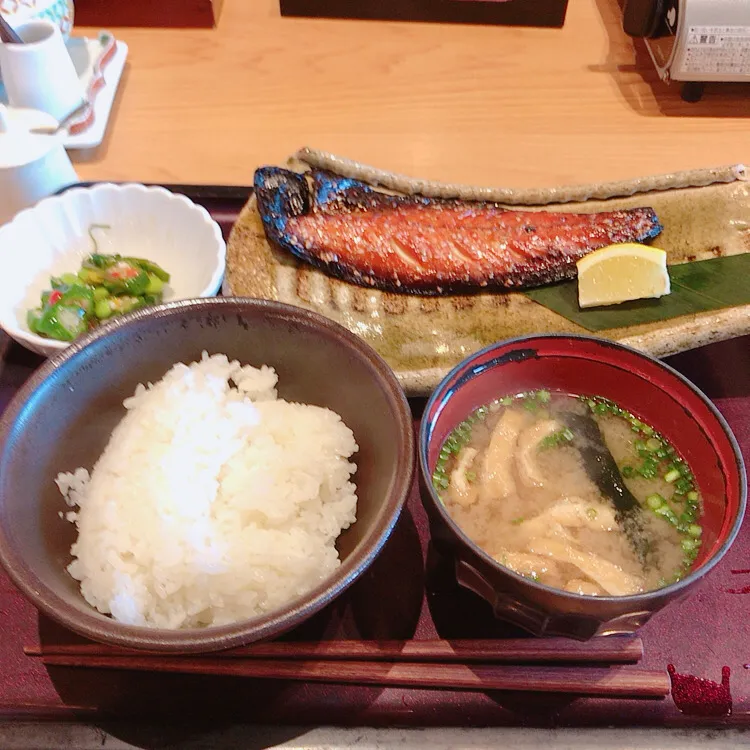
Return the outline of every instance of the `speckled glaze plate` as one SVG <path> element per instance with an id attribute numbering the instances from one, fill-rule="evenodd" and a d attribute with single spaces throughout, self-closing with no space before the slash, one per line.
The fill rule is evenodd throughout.
<path id="1" fill-rule="evenodd" d="M 471 353 L 498 340 L 535 333 L 588 333 L 582 328 L 519 293 L 490 293 L 433 298 L 393 294 L 364 288 L 334 279 L 268 244 L 253 197 L 244 208 L 229 238 L 224 293 L 277 300 L 314 310 L 336 320 L 369 342 L 391 364 L 408 395 L 428 395 L 451 368 Z M 667 251 L 669 264 L 750 252 L 750 186 L 744 166 L 684 172 L 624 182 L 533 190 L 485 188 L 422 181 L 384 172 L 319 151 L 303 149 L 286 165 L 301 171 L 311 166 L 322 167 L 396 192 L 497 201 L 510 206 L 543 207 L 547 210 L 592 212 L 651 205 L 665 227 L 656 244 Z M 750 305 L 669 319 L 661 322 L 603 331 L 597 334 L 657 356 L 665 356 L 714 342 L 750 333 Z"/>

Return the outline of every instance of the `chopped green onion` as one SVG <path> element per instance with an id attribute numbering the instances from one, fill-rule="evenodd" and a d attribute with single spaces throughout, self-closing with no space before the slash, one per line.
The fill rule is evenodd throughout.
<path id="1" fill-rule="evenodd" d="M 699 493 L 693 490 L 687 493 L 687 500 L 691 501 L 692 502 L 697 502 L 699 498 L 698 494 Z"/>
<path id="2" fill-rule="evenodd" d="M 636 471 L 643 477 L 647 479 L 652 479 L 657 475 L 658 471 L 658 465 L 656 461 L 651 458 L 646 458 L 640 468 Z"/>
<path id="3" fill-rule="evenodd" d="M 696 524 L 692 524 L 688 527 L 687 532 L 691 537 L 695 538 L 699 538 L 702 534 L 702 528 Z"/>
<path id="4" fill-rule="evenodd" d="M 665 503 L 665 504 L 658 507 L 653 510 L 658 515 L 662 517 L 674 526 L 678 526 L 679 522 L 677 517 L 673 510 Z"/>
<path id="5" fill-rule="evenodd" d="M 519 517 L 514 519 L 510 522 L 514 525 L 519 525 L 523 523 L 524 522 L 524 518 L 523 517 Z"/>
<path id="6" fill-rule="evenodd" d="M 446 489 L 449 485 L 449 479 L 443 474 L 436 473 L 433 474 L 433 486 L 438 490 L 442 490 Z"/>
<path id="7" fill-rule="evenodd" d="M 551 400 L 551 395 L 549 391 L 545 390 L 539 390 L 536 394 L 536 398 L 543 403 L 547 403 Z"/>
<path id="8" fill-rule="evenodd" d="M 681 524 L 685 526 L 685 532 L 687 529 L 692 522 L 696 520 L 696 514 L 692 509 L 688 509 L 681 513 L 679 517 Z"/>
<path id="9" fill-rule="evenodd" d="M 664 498 L 659 493 L 655 493 L 650 495 L 646 499 L 646 503 L 650 509 L 655 510 L 663 506 L 666 502 Z"/>
<path id="10" fill-rule="evenodd" d="M 543 450 L 557 447 L 567 442 L 571 442 L 575 437 L 572 431 L 566 427 L 549 435 L 541 440 L 538 444 L 538 450 Z"/>
<path id="11" fill-rule="evenodd" d="M 677 481 L 680 477 L 680 472 L 676 469 L 672 469 L 666 473 L 663 478 L 668 483 L 673 483 Z"/>
<path id="12" fill-rule="evenodd" d="M 586 514 L 589 519 L 592 520 L 596 519 L 598 512 L 595 507 L 588 507 L 586 510 Z"/>
<path id="13" fill-rule="evenodd" d="M 654 452 L 658 452 L 662 447 L 661 441 L 656 438 L 652 437 L 645 442 L 645 446 L 649 451 Z"/>
<path id="14" fill-rule="evenodd" d="M 635 474 L 635 470 L 632 466 L 626 465 L 621 468 L 621 473 L 623 477 L 628 478 L 632 478 Z"/>
<path id="15" fill-rule="evenodd" d="M 686 539 L 681 539 L 681 547 L 684 552 L 688 553 L 694 551 L 700 543 L 694 539 Z"/>
<path id="16" fill-rule="evenodd" d="M 476 481 L 477 476 L 475 472 L 470 470 L 467 470 L 465 474 L 466 480 L 471 483 L 472 482 Z"/>
<path id="17" fill-rule="evenodd" d="M 685 494 L 688 492 L 693 490 L 692 482 L 683 478 L 681 478 L 675 482 L 675 491 L 679 494 Z"/>

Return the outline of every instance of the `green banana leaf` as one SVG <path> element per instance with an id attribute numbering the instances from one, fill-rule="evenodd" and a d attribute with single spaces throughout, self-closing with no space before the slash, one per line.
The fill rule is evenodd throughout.
<path id="1" fill-rule="evenodd" d="M 691 262 L 670 266 L 671 293 L 658 299 L 640 300 L 604 307 L 580 309 L 578 303 L 577 280 L 570 281 L 524 291 L 529 298 L 573 322 L 593 332 L 662 321 L 686 315 L 750 304 L 750 253 L 736 255 Z"/>

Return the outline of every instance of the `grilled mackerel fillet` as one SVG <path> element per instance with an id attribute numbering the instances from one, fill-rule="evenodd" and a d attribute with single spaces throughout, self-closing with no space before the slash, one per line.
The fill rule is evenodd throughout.
<path id="1" fill-rule="evenodd" d="M 268 241 L 336 277 L 360 285 L 395 292 L 431 295 L 489 289 L 509 290 L 535 286 L 576 277 L 576 261 L 591 251 L 614 243 L 640 242 L 658 235 L 663 229 L 653 209 L 647 207 L 592 214 L 509 210 L 492 203 L 391 195 L 376 191 L 363 182 L 318 170 L 302 174 L 275 167 L 258 168 L 254 182 L 257 202 Z"/>

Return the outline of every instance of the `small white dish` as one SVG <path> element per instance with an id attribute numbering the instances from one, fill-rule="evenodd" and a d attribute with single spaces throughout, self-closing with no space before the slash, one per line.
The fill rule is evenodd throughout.
<path id="1" fill-rule="evenodd" d="M 80 37 L 71 37 L 65 43 L 88 98 L 92 105 L 89 112 L 78 122 L 72 124 L 63 141 L 64 146 L 69 149 L 87 149 L 99 146 L 103 141 L 116 94 L 124 69 L 128 53 L 128 46 L 109 32 L 101 31 L 96 38 Z M 7 103 L 7 94 L 0 80 L 0 103 Z"/>
<path id="2" fill-rule="evenodd" d="M 0 325 L 9 336 L 28 349 L 44 356 L 51 356 L 67 347 L 69 343 L 44 338 L 32 333 L 26 323 L 27 311 L 39 306 L 41 293 L 50 287 L 50 276 L 79 271 L 82 260 L 95 249 L 89 230 L 93 225 L 108 225 L 108 229 L 95 230 L 94 234 L 99 252 L 146 258 L 159 264 L 172 275 L 164 295 L 164 301 L 213 296 L 217 294 L 224 274 L 226 249 L 220 228 L 205 209 L 186 198 L 159 187 L 148 187 L 138 184 L 99 184 L 92 187 L 75 187 L 60 195 L 44 199 L 35 206 L 20 212 L 11 222 L 0 228 Z"/>

